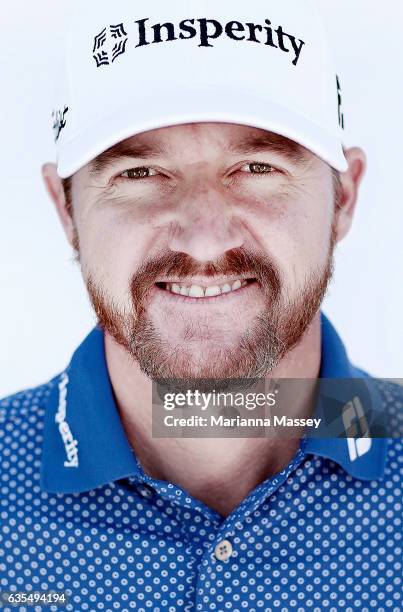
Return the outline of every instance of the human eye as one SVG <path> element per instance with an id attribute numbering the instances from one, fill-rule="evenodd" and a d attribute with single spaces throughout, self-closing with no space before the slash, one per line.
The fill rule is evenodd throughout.
<path id="1" fill-rule="evenodd" d="M 135 180 L 144 179 L 153 176 L 157 175 L 158 173 L 154 168 L 148 167 L 140 166 L 142 167 L 136 167 L 130 168 L 119 174 L 119 178 L 131 180 Z"/>
<path id="2" fill-rule="evenodd" d="M 279 172 L 275 167 L 269 164 L 260 162 L 250 162 L 245 164 L 240 167 L 240 171 L 253 174 L 271 174 Z"/>

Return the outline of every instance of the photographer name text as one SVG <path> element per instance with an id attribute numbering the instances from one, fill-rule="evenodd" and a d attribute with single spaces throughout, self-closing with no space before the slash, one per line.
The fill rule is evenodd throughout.
<path id="1" fill-rule="evenodd" d="M 191 428 L 206 427 L 234 428 L 237 427 L 288 427 L 292 428 L 299 427 L 303 428 L 308 427 L 314 427 L 316 430 L 320 425 L 322 418 L 292 418 L 284 416 L 276 416 L 263 418 L 245 417 L 235 416 L 237 417 L 228 417 L 221 415 L 212 415 L 205 417 L 198 415 L 194 415 L 187 417 L 176 417 L 172 415 L 165 415 L 163 424 L 167 427 L 187 427 Z"/>

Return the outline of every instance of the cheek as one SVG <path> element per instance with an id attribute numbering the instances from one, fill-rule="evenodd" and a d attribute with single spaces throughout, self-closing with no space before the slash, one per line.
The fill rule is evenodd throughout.
<path id="1" fill-rule="evenodd" d="M 83 276 L 86 280 L 90 274 L 108 293 L 121 308 L 129 305 L 130 301 L 128 290 L 131 278 L 141 265 L 144 259 L 150 251 L 152 242 L 152 232 L 147 224 L 130 222 L 125 216 L 102 215 L 88 220 L 79 228 L 80 250 L 80 259 Z"/>
<path id="2" fill-rule="evenodd" d="M 301 287 L 308 272 L 324 265 L 328 254 L 333 214 L 332 194 L 325 190 L 318 190 L 317 194 L 310 194 L 294 190 L 288 190 L 281 194 L 256 194 L 242 198 L 242 194 L 238 194 L 239 204 L 239 209 L 243 211 L 244 224 L 248 225 L 253 241 L 257 244 L 275 260 L 283 275 L 285 284 L 290 288 Z"/>
<path id="3" fill-rule="evenodd" d="M 128 285 L 133 275 L 146 259 L 153 257 L 158 251 L 163 250 L 172 217 L 173 204 L 170 198 L 161 193 L 151 193 L 147 191 L 141 196 L 141 190 L 137 190 L 136 196 L 121 193 L 117 196 L 106 196 L 83 211 L 77 223 L 80 243 L 80 257 L 84 276 L 91 274 L 102 280 L 103 285 L 109 288 L 115 296 L 126 295 Z"/>
<path id="4" fill-rule="evenodd" d="M 104 192 L 101 197 L 96 198 L 94 192 L 87 202 L 83 200 L 78 208 L 77 224 L 80 246 L 80 258 L 84 279 L 90 274 L 114 297 L 117 304 L 129 303 L 128 287 L 132 277 L 146 259 L 151 257 L 163 248 L 172 215 L 173 206 L 170 195 L 161 190 L 147 189 L 136 186 L 136 193 L 121 189 L 113 189 Z"/>

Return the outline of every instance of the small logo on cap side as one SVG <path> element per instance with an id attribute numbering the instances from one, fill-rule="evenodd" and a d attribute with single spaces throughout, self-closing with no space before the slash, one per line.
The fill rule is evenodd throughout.
<path id="1" fill-rule="evenodd" d="M 60 134 L 66 125 L 66 115 L 69 109 L 66 105 L 63 110 L 57 109 L 52 112 L 53 121 L 53 125 L 54 137 L 56 143 L 59 138 Z"/>
<path id="2" fill-rule="evenodd" d="M 115 61 L 117 57 L 125 52 L 128 38 L 122 22 L 116 25 L 111 25 L 103 30 L 94 38 L 93 54 L 97 67 L 101 67 L 103 65 L 109 65 Z"/>
<path id="3" fill-rule="evenodd" d="M 342 98 L 340 82 L 338 75 L 336 75 L 337 92 L 338 100 L 338 115 L 339 125 L 344 129 L 345 125 L 344 124 L 344 115 L 342 111 Z"/>

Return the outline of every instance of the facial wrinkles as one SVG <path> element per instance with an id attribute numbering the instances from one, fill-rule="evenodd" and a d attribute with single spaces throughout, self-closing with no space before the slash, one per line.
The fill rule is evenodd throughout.
<path id="1" fill-rule="evenodd" d="M 253 268 L 253 274 L 259 278 L 259 269 L 265 270 L 263 284 L 276 278 L 279 282 L 277 289 L 271 288 L 271 295 L 278 295 L 255 320 L 255 324 L 245 332 L 243 330 L 235 348 L 219 347 L 205 359 L 203 351 L 192 351 L 189 339 L 198 334 L 197 326 L 188 325 L 183 336 L 174 343 L 168 341 L 161 329 L 156 328 L 148 316 L 147 293 L 155 279 L 161 274 L 179 273 L 184 276 L 200 272 L 200 264 L 181 254 L 164 255 L 145 263 L 132 279 L 132 291 L 134 311 L 119 312 L 105 289 L 89 279 L 88 286 L 90 295 L 101 324 L 138 361 L 142 370 L 152 378 L 179 378 L 189 380 L 193 378 L 224 378 L 265 376 L 289 349 L 299 340 L 319 307 L 331 275 L 333 242 L 330 243 L 328 258 L 323 268 L 318 268 L 310 272 L 303 290 L 294 295 L 289 294 L 287 290 L 280 291 L 281 283 L 273 268 L 273 276 L 262 263 L 261 259 L 240 250 L 217 266 L 210 264 L 204 268 L 204 274 L 245 270 L 248 266 Z"/>
<path id="2" fill-rule="evenodd" d="M 101 273 L 102 262 L 98 265 L 99 275 L 88 257 L 88 290 L 101 325 L 138 361 L 142 370 L 151 377 L 189 377 L 193 376 L 226 377 L 264 375 L 300 338 L 320 306 L 331 272 L 333 244 L 324 233 L 322 237 L 328 253 L 313 249 L 306 261 L 299 237 L 311 219 L 313 223 L 306 235 L 315 236 L 326 215 L 327 201 L 318 194 L 319 176 L 313 167 L 296 172 L 290 177 L 278 175 L 259 177 L 241 174 L 232 180 L 226 180 L 222 161 L 217 161 L 218 139 L 214 141 L 213 156 L 200 163 L 203 138 L 199 138 L 189 151 L 183 148 L 182 165 L 176 161 L 172 166 L 174 178 L 171 182 L 156 181 L 122 182 L 99 191 L 91 211 L 86 213 L 86 223 L 96 221 L 92 240 L 110 275 L 120 275 L 120 286 Z M 159 276 L 177 275 L 182 278 L 232 274 L 249 274 L 259 280 L 261 288 L 261 309 L 254 317 L 251 326 L 245 326 L 243 313 L 228 315 L 228 322 L 236 315 L 240 325 L 225 325 L 226 308 L 209 305 L 206 310 L 214 320 L 211 324 L 207 317 L 190 317 L 176 304 L 158 312 L 150 295 Z M 203 265 L 183 253 L 167 250 L 166 234 L 180 213 L 192 211 L 190 216 L 180 221 L 197 225 L 198 213 L 201 208 L 217 222 L 217 206 L 225 217 L 241 222 L 246 240 L 244 248 L 227 251 L 221 259 Z M 213 339 L 228 330 L 230 340 L 205 353 L 205 338 Z M 106 249 L 98 249 L 99 235 L 104 236 Z M 118 306 L 123 294 L 130 296 L 131 302 L 125 297 L 125 306 Z M 323 214 L 313 214 L 321 206 L 325 207 Z M 127 164 L 128 168 L 148 164 Z M 304 260 L 305 272 L 297 260 Z M 129 251 L 136 261 L 129 262 Z M 170 329 L 179 330 L 175 335 L 170 334 Z M 123 262 L 119 263 L 119 254 L 123 255 Z"/>
<path id="3" fill-rule="evenodd" d="M 195 164 L 191 176 L 184 172 L 185 177 L 180 183 L 169 189 L 160 188 L 159 185 L 145 185 L 137 184 L 120 187 L 104 193 L 99 202 L 99 207 L 112 211 L 117 221 L 130 219 L 139 223 L 154 225 L 160 228 L 174 219 L 180 217 L 193 218 L 194 222 L 209 212 L 213 223 L 217 223 L 219 217 L 229 218 L 231 211 L 238 213 L 245 217 L 250 213 L 258 219 L 265 215 L 269 220 L 276 216 L 283 217 L 287 208 L 291 189 L 283 186 L 274 193 L 269 193 L 273 188 L 268 185 L 262 195 L 252 195 L 256 189 L 244 187 L 239 183 L 228 187 L 214 174 L 213 170 L 206 168 L 201 169 L 200 164 Z"/>
<path id="4" fill-rule="evenodd" d="M 313 177 L 305 170 L 297 173 L 287 181 L 280 179 L 272 184 L 263 180 L 262 193 L 256 193 L 245 199 L 247 210 L 247 218 L 255 236 L 255 240 L 265 247 L 269 246 L 278 256 L 288 262 L 288 265 L 294 268 L 294 280 L 296 288 L 303 283 L 302 267 L 310 269 L 318 257 L 324 257 L 329 242 L 333 210 L 327 203 L 333 199 L 330 176 L 322 176 L 322 172 L 317 168 L 311 167 Z M 244 198 L 242 192 L 235 196 L 241 204 Z M 318 232 L 318 237 L 313 240 L 312 236 Z"/>
<path id="5" fill-rule="evenodd" d="M 174 145 L 173 149 L 182 153 L 177 160 L 180 165 L 185 164 L 195 164 L 207 162 L 218 161 L 222 156 L 226 139 L 221 134 L 220 130 L 216 130 L 214 126 L 201 126 L 197 124 L 190 124 L 183 127 L 183 132 L 178 132 L 176 141 Z M 185 143 L 185 148 L 182 144 Z"/>
<path id="6" fill-rule="evenodd" d="M 173 149 L 188 154 L 169 161 L 168 167 L 177 175 L 173 181 L 159 179 L 148 181 L 134 180 L 106 186 L 101 185 L 93 188 L 101 190 L 101 195 L 95 201 L 96 210 L 105 210 L 112 209 L 116 214 L 121 211 L 139 222 L 144 217 L 147 222 L 154 221 L 161 225 L 166 217 L 185 200 L 189 203 L 191 199 L 188 195 L 190 191 L 197 193 L 204 184 L 207 193 L 208 187 L 218 196 L 222 195 L 233 203 L 246 209 L 256 209 L 256 214 L 268 207 L 265 196 L 271 200 L 270 212 L 281 212 L 286 201 L 292 194 L 293 185 L 290 179 L 277 176 L 261 178 L 239 174 L 238 180 L 229 179 L 224 181 L 220 174 L 225 168 L 222 161 L 225 151 L 224 143 L 218 137 L 214 138 L 214 130 L 208 130 L 208 139 L 205 133 L 199 131 L 198 126 L 187 126 L 184 130 L 192 135 L 192 146 L 178 147 Z M 136 166 L 138 162 L 131 164 L 128 159 L 127 167 Z M 256 158 L 264 159 L 264 154 L 260 153 Z M 268 152 L 267 157 L 269 162 L 272 155 Z M 277 210 L 273 205 L 278 202 Z M 202 193 L 199 198 L 202 202 Z M 255 207 L 260 206 L 260 211 Z M 188 145 L 189 137 L 186 141 Z"/>
<path id="7" fill-rule="evenodd" d="M 246 332 L 242 333 L 237 346 L 233 350 L 224 345 L 208 353 L 208 359 L 201 350 L 192 351 L 188 339 L 195 330 L 190 326 L 181 340 L 173 344 L 144 316 L 139 316 L 133 328 L 131 318 L 113 309 L 113 303 L 109 302 L 106 294 L 89 285 L 90 294 L 101 323 L 126 349 L 138 362 L 142 370 L 152 378 L 178 378 L 187 380 L 195 378 L 228 378 L 265 376 L 281 358 L 299 340 L 319 307 L 328 279 L 328 269 L 320 278 L 315 276 L 293 302 L 286 304 L 279 318 L 264 313 L 256 318 L 255 325 Z"/>
<path id="8" fill-rule="evenodd" d="M 151 230 L 159 226 L 160 232 L 164 230 L 164 222 L 169 220 L 171 213 L 175 216 L 178 207 L 174 201 L 159 200 L 155 205 L 143 196 L 125 194 L 117 193 L 111 196 L 113 188 L 101 193 L 95 206 L 114 211 L 111 217 L 112 225 L 108 225 L 108 236 L 122 236 L 122 229 L 127 232 L 120 246 L 126 242 L 130 245 L 130 237 L 127 233 L 134 224 L 126 222 L 136 222 L 136 230 L 132 233 L 134 240 L 138 236 L 142 226 L 149 225 Z M 182 208 L 191 208 L 193 216 L 192 225 L 197 225 L 201 205 L 205 214 L 207 205 L 211 210 L 212 222 L 216 224 L 219 218 L 214 212 L 215 207 L 220 206 L 221 214 L 226 201 L 235 202 L 234 208 L 244 211 L 246 202 L 250 202 L 250 198 L 244 198 L 242 194 L 236 195 L 233 191 L 229 194 L 225 192 L 225 187 L 215 182 L 214 189 L 209 189 L 201 176 L 197 176 L 197 172 L 200 168 L 199 163 L 192 166 L 196 172 L 195 185 L 187 183 L 174 198 L 180 200 Z M 296 199 L 306 197 L 303 188 L 298 188 L 294 185 L 288 184 L 278 193 L 268 196 L 255 196 L 246 216 L 250 216 L 252 208 L 256 208 L 256 217 L 260 222 L 260 226 L 265 218 L 271 223 L 270 231 L 275 233 L 275 222 L 281 223 L 288 213 L 289 201 L 292 197 Z M 289 281 L 293 277 L 295 287 L 297 281 L 301 282 L 297 268 L 292 264 L 294 253 L 291 259 L 291 268 L 289 268 Z M 250 228 L 254 225 L 248 220 L 243 227 L 244 235 L 248 237 L 251 244 Z M 148 240 L 150 248 L 153 242 L 151 233 Z M 289 223 L 282 231 L 289 231 Z M 162 216 L 158 209 L 164 209 Z M 262 246 L 262 242 L 257 241 L 257 245 Z M 298 226 L 294 219 L 294 227 Z M 141 210 L 143 206 L 147 213 Z M 220 191 L 220 198 L 216 195 Z M 138 189 L 135 185 L 134 192 Z"/>
<path id="9" fill-rule="evenodd" d="M 302 211 L 310 212 L 311 207 L 313 200 L 317 198 L 318 194 L 313 184 L 310 185 L 301 175 L 296 173 L 295 175 L 287 176 L 269 176 L 264 180 L 257 179 L 257 183 L 252 185 L 246 184 L 246 191 L 250 187 L 251 191 L 256 193 L 255 198 L 252 193 L 251 199 L 259 204 L 259 212 L 265 209 L 273 216 L 288 216 L 296 218 L 300 215 Z"/>
<path id="10" fill-rule="evenodd" d="M 99 193 L 97 199 L 91 203 L 86 216 L 87 237 L 86 241 L 90 246 L 92 258 L 97 253 L 105 260 L 104 271 L 109 269 L 114 256 L 124 252 L 122 263 L 141 255 L 142 249 L 148 249 L 154 238 L 147 232 L 147 226 L 153 223 L 153 207 L 141 196 L 134 197 L 127 194 L 120 193 L 112 188 L 106 189 Z"/>
<path id="11" fill-rule="evenodd" d="M 195 164 L 189 172 L 184 172 L 184 178 L 174 186 L 165 189 L 158 180 L 151 179 L 148 183 L 136 180 L 128 181 L 124 184 L 112 185 L 102 191 L 93 206 L 94 213 L 101 213 L 108 219 L 108 232 L 112 224 L 135 227 L 137 232 L 141 231 L 141 226 L 148 226 L 152 229 L 161 231 L 165 227 L 167 229 L 177 217 L 187 217 L 196 223 L 201 213 L 206 216 L 206 208 L 210 211 L 212 220 L 217 219 L 217 214 L 222 214 L 226 203 L 225 196 L 228 201 L 231 196 L 223 193 L 224 189 L 210 169 L 208 180 L 206 176 L 207 168 L 201 169 L 201 164 Z"/>

